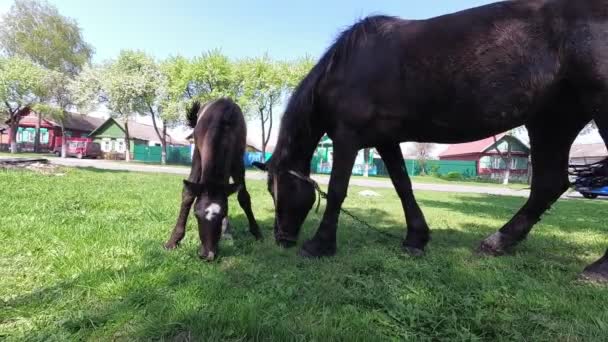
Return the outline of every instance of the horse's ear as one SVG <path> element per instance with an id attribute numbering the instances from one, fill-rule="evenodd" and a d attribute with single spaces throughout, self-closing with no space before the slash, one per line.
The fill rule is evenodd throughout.
<path id="1" fill-rule="evenodd" d="M 204 185 L 202 184 L 194 183 L 187 180 L 183 180 L 184 185 L 185 187 L 188 191 L 196 196 L 199 196 L 204 190 Z"/>
<path id="2" fill-rule="evenodd" d="M 242 184 L 232 183 L 233 184 L 228 184 L 225 189 L 226 196 L 229 196 L 240 190 L 242 186 Z"/>
<path id="3" fill-rule="evenodd" d="M 257 162 L 253 162 L 252 165 L 259 169 L 263 171 L 268 171 L 266 163 Z"/>

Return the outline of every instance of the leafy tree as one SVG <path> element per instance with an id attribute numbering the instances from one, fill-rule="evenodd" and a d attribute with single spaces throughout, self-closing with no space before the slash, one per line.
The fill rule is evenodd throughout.
<path id="1" fill-rule="evenodd" d="M 247 60 L 240 63 L 240 67 L 243 77 L 243 94 L 246 111 L 250 112 L 260 121 L 262 138 L 262 153 L 265 154 L 267 145 L 271 135 L 273 127 L 273 112 L 275 108 L 280 102 L 285 90 L 287 86 L 287 78 L 283 71 L 284 66 L 271 60 L 267 55 L 261 57 Z"/>
<path id="2" fill-rule="evenodd" d="M 142 79 L 140 71 L 131 67 L 131 53 L 123 51 L 117 60 L 108 62 L 103 65 L 95 67 L 85 67 L 72 86 L 76 104 L 81 108 L 86 108 L 90 109 L 94 106 L 102 104 L 111 112 L 112 117 L 123 123 L 125 131 L 125 139 L 126 149 L 125 158 L 128 163 L 131 160 L 130 149 L 129 119 L 141 108 Z"/>
<path id="3" fill-rule="evenodd" d="M 194 58 L 183 71 L 185 78 L 181 78 L 182 83 L 184 79 L 188 80 L 185 92 L 186 97 L 190 99 L 196 99 L 205 102 L 221 97 L 230 97 L 234 99 L 238 97 L 240 83 L 233 63 L 223 54 L 218 50 L 212 50 L 199 57 Z"/>
<path id="4" fill-rule="evenodd" d="M 39 102 L 40 98 L 44 93 L 44 88 L 43 83 L 45 72 L 44 70 L 28 60 L 16 57 L 10 58 L 0 58 L 0 112 L 3 112 L 9 124 L 11 133 L 10 137 L 11 153 L 17 153 L 17 148 L 16 137 L 18 128 L 22 115 L 29 111 L 33 106 Z"/>
<path id="5" fill-rule="evenodd" d="M 3 16 L 0 31 L 0 43 L 5 53 L 10 56 L 16 56 L 30 59 L 35 63 L 47 69 L 73 77 L 89 62 L 93 53 L 93 48 L 84 41 L 80 28 L 75 20 L 62 16 L 55 7 L 43 1 L 29 0 L 16 0 L 10 11 Z M 44 113 L 38 112 L 38 122 L 36 128 L 35 151 L 39 152 L 40 138 L 40 124 Z M 47 98 L 42 100 L 52 107 L 52 102 L 61 102 L 60 99 Z"/>
<path id="6" fill-rule="evenodd" d="M 80 28 L 75 20 L 62 16 L 55 7 L 44 1 L 28 0 L 16 0 L 11 9 L 2 18 L 2 24 L 0 28 L 0 43 L 5 53 L 9 56 L 27 57 L 35 63 L 47 68 L 74 76 L 89 62 L 94 52 L 92 46 L 85 42 Z"/>
<path id="7" fill-rule="evenodd" d="M 44 116 L 48 117 L 59 124 L 62 132 L 62 140 L 61 157 L 66 158 L 66 146 L 67 148 L 65 129 L 65 120 L 67 116 L 68 109 L 76 102 L 74 94 L 73 87 L 74 80 L 67 74 L 52 70 L 46 72 L 43 81 L 45 85 L 43 99 L 40 104 L 36 105 L 34 109 L 38 114 L 39 119 Z M 37 139 L 39 139 L 38 133 Z"/>

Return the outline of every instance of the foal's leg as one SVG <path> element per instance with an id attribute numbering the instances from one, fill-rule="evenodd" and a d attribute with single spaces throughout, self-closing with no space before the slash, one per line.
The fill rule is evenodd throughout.
<path id="1" fill-rule="evenodd" d="M 175 249 L 179 244 L 185 235 L 185 228 L 191 207 L 195 199 L 195 195 L 184 185 L 182 193 L 182 201 L 177 221 L 169 239 L 165 244 L 165 248 L 170 249 Z M 191 171 L 187 181 L 197 183 L 200 181 L 202 169 L 201 168 L 201 160 L 198 151 L 196 147 L 193 156 Z"/>
<path id="2" fill-rule="evenodd" d="M 242 158 L 240 158 L 238 164 L 237 170 L 233 172 L 232 176 L 236 184 L 241 184 L 241 187 L 238 193 L 238 198 L 239 204 L 245 213 L 247 217 L 249 225 L 249 230 L 254 237 L 258 240 L 262 240 L 263 236 L 252 211 L 250 195 L 246 187 L 245 176 L 245 169 Z"/>
<path id="3" fill-rule="evenodd" d="M 378 146 L 377 149 L 385 164 L 394 186 L 402 204 L 407 225 L 407 234 L 405 239 L 402 243 L 403 249 L 410 254 L 415 255 L 422 255 L 425 247 L 429 240 L 429 228 L 423 214 L 416 201 L 413 193 L 412 186 L 399 145 L 392 145 Z"/>
<path id="4" fill-rule="evenodd" d="M 338 143 L 334 140 L 334 161 L 332 168 L 328 189 L 327 203 L 321 223 L 314 237 L 310 240 L 306 241 L 300 251 L 300 255 L 306 257 L 314 257 L 333 256 L 336 252 L 336 234 L 340 208 L 347 194 L 347 190 L 349 181 L 358 150 L 347 143 Z"/>
<path id="5" fill-rule="evenodd" d="M 565 105 L 562 111 L 556 111 L 555 116 L 545 115 L 539 115 L 540 120 L 535 124 L 527 125 L 530 138 L 532 165 L 533 172 L 530 197 L 525 204 L 511 220 L 496 233 L 484 240 L 479 247 L 482 252 L 493 255 L 501 255 L 525 239 L 532 228 L 540 219 L 542 214 L 568 189 L 569 183 L 567 170 L 570 148 L 574 140 L 587 121 L 583 115 L 577 116 L 575 108 Z"/>

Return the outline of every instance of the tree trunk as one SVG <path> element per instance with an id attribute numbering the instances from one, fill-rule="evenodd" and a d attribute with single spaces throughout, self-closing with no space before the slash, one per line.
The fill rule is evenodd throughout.
<path id="1" fill-rule="evenodd" d="M 125 160 L 126 162 L 130 162 L 131 161 L 130 148 L 130 139 L 128 125 L 128 118 L 125 122 L 124 126 L 125 128 L 125 145 L 126 149 L 125 154 Z"/>
<path id="2" fill-rule="evenodd" d="M 364 151 L 364 165 L 363 176 L 365 177 L 369 177 L 369 166 L 368 162 L 369 158 L 369 148 L 365 148 Z"/>
<path id="3" fill-rule="evenodd" d="M 148 104 L 149 109 L 154 129 L 161 143 L 161 163 L 162 165 L 166 165 L 166 154 L 167 156 L 166 150 L 167 152 L 166 145 L 166 125 L 163 121 L 163 130 L 162 135 L 158 128 L 158 126 L 156 120 L 156 115 L 151 105 Z"/>
<path id="4" fill-rule="evenodd" d="M 507 152 L 507 156 L 505 160 L 506 167 L 503 181 L 503 185 L 508 185 L 509 183 L 510 176 L 511 162 L 512 164 L 511 144 L 512 143 L 508 142 Z"/>
<path id="5" fill-rule="evenodd" d="M 163 137 L 161 141 L 162 146 L 161 157 L 161 163 L 162 165 L 166 165 L 167 161 L 167 139 L 166 124 L 167 123 L 163 122 Z"/>
<path id="6" fill-rule="evenodd" d="M 18 125 L 11 124 L 10 144 L 10 149 L 12 154 L 14 154 L 18 153 L 17 150 L 17 144 L 16 140 Z"/>
<path id="7" fill-rule="evenodd" d="M 61 129 L 62 135 L 61 140 L 62 144 L 61 149 L 61 158 L 66 158 L 67 156 L 67 141 L 66 137 L 65 130 L 63 123 L 61 123 Z"/>
<path id="8" fill-rule="evenodd" d="M 40 113 L 37 113 L 37 120 L 35 130 L 34 153 L 39 153 L 40 151 L 40 131 L 42 118 Z"/>
<path id="9" fill-rule="evenodd" d="M 262 140 L 262 160 L 265 160 L 266 144 L 265 136 L 266 136 L 265 128 L 265 124 L 266 120 L 264 114 L 264 108 L 260 107 L 262 108 L 259 108 L 260 120 L 261 120 Z"/>

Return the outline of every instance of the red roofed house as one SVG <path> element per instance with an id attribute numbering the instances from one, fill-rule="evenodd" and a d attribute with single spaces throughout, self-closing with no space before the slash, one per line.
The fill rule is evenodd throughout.
<path id="1" fill-rule="evenodd" d="M 530 152 L 530 148 L 516 137 L 504 134 L 496 135 L 496 142 L 493 136 L 484 139 L 468 143 L 456 144 L 451 145 L 443 152 L 439 154 L 439 160 L 446 160 L 477 161 L 477 171 L 479 176 L 491 178 L 502 178 L 506 169 L 505 163 L 496 150 L 496 146 L 504 156 L 506 156 L 510 145 L 511 152 L 510 175 L 516 178 L 523 178 L 527 177 L 528 169 L 528 159 Z"/>
<path id="2" fill-rule="evenodd" d="M 65 132 L 67 137 L 86 137 L 101 124 L 105 120 L 81 114 L 67 113 L 64 124 L 65 126 Z M 18 128 L 16 138 L 20 151 L 34 151 L 35 134 L 38 121 L 38 116 L 36 112 L 31 111 L 21 117 Z M 60 147 L 62 133 L 60 125 L 52 120 L 43 118 L 40 122 L 40 149 L 45 152 L 52 151 L 57 143 Z M 8 148 L 10 133 L 10 128 L 7 128 L 0 142 Z"/>

